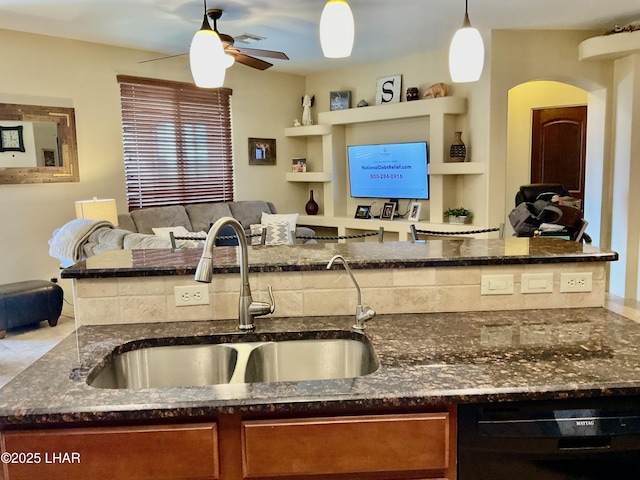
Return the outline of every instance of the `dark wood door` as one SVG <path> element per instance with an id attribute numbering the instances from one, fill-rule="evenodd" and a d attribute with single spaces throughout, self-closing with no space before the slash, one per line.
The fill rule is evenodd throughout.
<path id="1" fill-rule="evenodd" d="M 572 107 L 533 109 L 532 129 L 531 183 L 558 183 L 563 185 L 574 198 L 584 199 L 584 192 L 586 152 L 587 106 L 576 106 Z"/>

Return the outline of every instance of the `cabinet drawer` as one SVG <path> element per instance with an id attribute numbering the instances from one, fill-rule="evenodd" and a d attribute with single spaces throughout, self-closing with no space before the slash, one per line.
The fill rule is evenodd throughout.
<path id="1" fill-rule="evenodd" d="M 342 417 L 242 422 L 242 447 L 243 473 L 245 478 L 331 474 L 444 470 L 449 464 L 450 425 L 448 413 L 428 413 L 430 414 Z"/>
<path id="2" fill-rule="evenodd" d="M 62 479 L 66 480 L 161 479 L 215 479 L 219 477 L 217 428 L 215 424 L 191 424 L 171 426 L 95 428 L 85 428 L 39 431 L 6 432 L 2 434 L 2 452 L 13 453 L 17 463 L 4 463 L 4 480 L 32 480 L 38 478 L 50 480 Z"/>

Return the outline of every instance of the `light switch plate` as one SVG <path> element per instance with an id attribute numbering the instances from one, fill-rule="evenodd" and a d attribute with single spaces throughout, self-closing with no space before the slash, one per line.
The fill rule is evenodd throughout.
<path id="1" fill-rule="evenodd" d="M 538 293 L 553 293 L 553 273 L 523 273 L 521 276 L 521 293 L 525 294 Z"/>
<path id="2" fill-rule="evenodd" d="M 514 293 L 514 285 L 513 275 L 481 275 L 481 295 L 508 295 Z"/>

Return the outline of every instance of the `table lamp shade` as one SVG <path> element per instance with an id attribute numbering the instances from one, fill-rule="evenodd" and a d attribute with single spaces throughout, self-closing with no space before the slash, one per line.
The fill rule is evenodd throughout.
<path id="1" fill-rule="evenodd" d="M 118 226 L 117 207 L 115 199 L 99 199 L 95 197 L 91 200 L 75 201 L 76 218 L 99 220 L 107 220 L 115 226 Z"/>

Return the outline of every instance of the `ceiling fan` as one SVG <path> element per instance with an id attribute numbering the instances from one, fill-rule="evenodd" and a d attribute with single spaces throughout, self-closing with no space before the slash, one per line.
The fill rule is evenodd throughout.
<path id="1" fill-rule="evenodd" d="M 219 36 L 223 46 L 225 53 L 233 57 L 237 62 L 259 70 L 265 70 L 273 66 L 273 64 L 255 57 L 256 56 L 285 60 L 289 60 L 289 58 L 285 53 L 276 51 L 239 47 L 234 46 L 235 39 L 232 36 L 219 32 L 217 28 L 217 22 L 223 14 L 223 10 L 218 8 L 213 8 L 205 10 L 209 19 L 213 20 L 213 29 Z M 174 55 L 142 61 L 138 63 L 146 63 L 186 55 L 189 53 L 183 53 Z"/>

